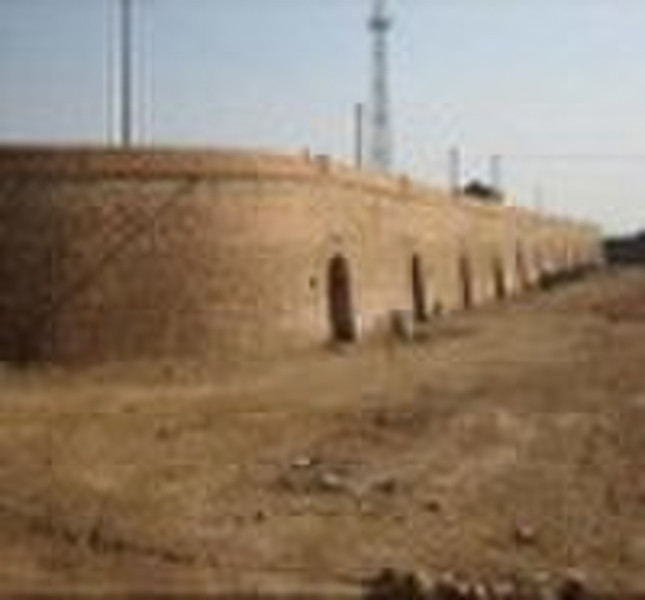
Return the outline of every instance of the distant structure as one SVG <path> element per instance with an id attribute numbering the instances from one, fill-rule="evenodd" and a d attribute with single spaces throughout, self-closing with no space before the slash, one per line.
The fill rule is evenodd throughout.
<path id="1" fill-rule="evenodd" d="M 609 262 L 613 264 L 638 264 L 645 265 L 645 230 L 631 236 L 615 237 L 608 238 L 604 242 L 605 253 Z"/>
<path id="2" fill-rule="evenodd" d="M 392 19 L 388 16 L 385 0 L 374 0 L 374 8 L 373 13 L 369 20 L 368 26 L 373 36 L 371 118 L 371 144 L 369 157 L 371 168 L 382 171 L 389 171 L 392 166 L 392 135 L 389 100 L 388 77 L 388 46 L 387 39 L 388 33 L 392 26 Z"/>
<path id="3" fill-rule="evenodd" d="M 497 187 L 482 182 L 476 179 L 472 180 L 463 187 L 462 193 L 467 197 L 484 202 L 503 203 L 503 195 Z"/>

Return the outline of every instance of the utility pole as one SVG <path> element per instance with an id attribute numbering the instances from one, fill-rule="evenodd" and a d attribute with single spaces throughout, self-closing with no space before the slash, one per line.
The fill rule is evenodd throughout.
<path id="1" fill-rule="evenodd" d="M 373 36 L 372 59 L 372 75 L 371 138 L 370 159 L 371 167 L 377 170 L 388 171 L 392 168 L 392 136 L 390 114 L 388 80 L 388 48 L 387 37 L 392 25 L 392 20 L 386 13 L 386 7 L 385 0 L 374 0 L 374 8 L 373 13 L 368 23 L 368 27 Z"/>
<path id="2" fill-rule="evenodd" d="M 120 125 L 121 137 L 121 145 L 126 148 L 132 146 L 133 136 L 132 126 L 133 108 L 133 88 L 132 84 L 133 66 L 132 19 L 132 0 L 120 0 L 121 22 L 120 36 L 121 62 L 121 102 L 120 113 L 121 121 Z"/>
<path id="3" fill-rule="evenodd" d="M 461 183 L 461 153 L 459 148 L 457 146 L 450 148 L 448 159 L 448 172 L 450 192 L 454 197 L 458 197 L 460 193 Z"/>
<path id="4" fill-rule="evenodd" d="M 364 107 L 363 103 L 358 102 L 355 106 L 354 115 L 354 148 L 355 166 L 359 169 L 361 169 L 363 165 L 363 144 Z"/>
<path id="5" fill-rule="evenodd" d="M 490 157 L 490 184 L 493 190 L 500 195 L 503 195 L 502 186 L 502 158 L 500 154 L 495 154 Z"/>

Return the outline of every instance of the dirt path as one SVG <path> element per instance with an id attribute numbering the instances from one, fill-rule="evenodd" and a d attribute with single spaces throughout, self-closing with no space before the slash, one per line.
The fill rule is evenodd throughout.
<path id="1" fill-rule="evenodd" d="M 176 384 L 165 381 L 116 383 L 112 377 L 0 372 L 0 581 L 5 588 L 71 586 L 126 588 L 290 585 L 351 582 L 384 566 L 430 572 L 455 571 L 476 575 L 540 572 L 547 577 L 575 567 L 606 586 L 645 588 L 645 270 L 611 272 L 517 302 L 448 318 L 434 324 L 426 341 L 405 345 L 382 345 L 336 354 L 320 354 L 249 378 Z"/>

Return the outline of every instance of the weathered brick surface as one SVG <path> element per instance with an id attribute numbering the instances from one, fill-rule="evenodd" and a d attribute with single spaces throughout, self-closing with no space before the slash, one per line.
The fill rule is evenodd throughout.
<path id="1" fill-rule="evenodd" d="M 444 311 L 462 308 L 463 294 L 458 265 L 462 255 L 470 266 L 474 304 L 491 301 L 496 295 L 496 270 L 501 268 L 504 287 L 510 295 L 537 283 L 538 277 L 601 262 L 599 235 L 594 227 L 537 215 L 522 209 L 474 204 L 398 179 L 365 174 L 321 160 L 230 152 L 172 151 L 124 151 L 92 149 L 40 149 L 0 147 L 0 360 L 39 360 L 68 363 L 165 358 L 184 358 L 215 365 L 321 345 L 329 340 L 327 270 L 330 259 L 339 253 L 349 261 L 356 314 L 361 335 L 377 332 L 387 324 L 392 311 L 412 309 L 411 262 L 415 254 L 421 262 L 428 307 Z"/>

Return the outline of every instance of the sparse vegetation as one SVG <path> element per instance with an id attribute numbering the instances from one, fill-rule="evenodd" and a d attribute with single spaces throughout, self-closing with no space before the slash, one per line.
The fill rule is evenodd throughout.
<path id="1" fill-rule="evenodd" d="M 520 301 L 436 320 L 436 333 L 412 344 L 374 345 L 348 353 L 326 352 L 223 383 L 202 375 L 191 381 L 128 366 L 82 373 L 0 371 L 0 580 L 2 589 L 161 589 L 202 590 L 214 583 L 227 589 L 292 589 L 342 585 L 361 592 L 364 581 L 388 567 L 392 586 L 398 573 L 423 574 L 436 582 L 453 572 L 458 582 L 563 581 L 572 568 L 583 575 L 587 589 L 630 590 L 644 588 L 645 559 L 641 525 L 645 503 L 645 373 L 645 273 L 638 269 L 603 273 Z"/>

